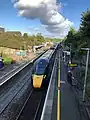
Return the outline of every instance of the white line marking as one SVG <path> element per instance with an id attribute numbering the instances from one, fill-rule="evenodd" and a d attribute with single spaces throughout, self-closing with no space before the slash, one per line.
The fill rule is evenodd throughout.
<path id="1" fill-rule="evenodd" d="M 65 81 L 60 81 L 61 85 L 63 82 L 65 85 Z"/>

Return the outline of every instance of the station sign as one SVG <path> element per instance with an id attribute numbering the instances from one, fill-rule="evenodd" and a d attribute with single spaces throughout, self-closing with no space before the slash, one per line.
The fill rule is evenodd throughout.
<path id="1" fill-rule="evenodd" d="M 77 67 L 78 65 L 74 63 L 71 63 L 67 65 L 70 67 Z"/>
<path id="2" fill-rule="evenodd" d="M 16 55 L 23 56 L 27 55 L 26 54 L 26 52 L 24 51 L 19 51 L 21 52 L 16 52 Z"/>

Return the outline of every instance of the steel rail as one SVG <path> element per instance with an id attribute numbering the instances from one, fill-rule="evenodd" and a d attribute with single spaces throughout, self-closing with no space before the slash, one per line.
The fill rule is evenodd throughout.
<path id="1" fill-rule="evenodd" d="M 18 120 L 25 107 L 32 94 L 33 93 L 33 89 L 31 89 L 31 91 L 29 95 L 21 109 L 17 117 L 16 116 L 16 120 Z"/>
<path id="2" fill-rule="evenodd" d="M 0 112 L 0 115 L 3 113 L 10 104 L 20 91 L 24 88 L 25 84 L 27 84 L 27 83 L 30 79 L 29 77 L 27 80 L 17 92 L 13 97 L 4 108 L 4 110 L 3 108 Z"/>
<path id="3" fill-rule="evenodd" d="M 38 120 L 38 117 L 40 117 L 41 111 L 39 114 L 40 108 L 42 109 L 44 102 L 46 94 L 46 90 L 43 95 L 43 93 L 42 92 L 42 96 L 39 102 L 38 106 L 36 110 L 35 115 L 33 120 Z"/>
<path id="4" fill-rule="evenodd" d="M 22 88 L 23 90 L 24 85 L 26 84 L 29 79 L 30 81 L 30 78 L 25 82 L 26 83 L 22 85 L 22 86 L 13 97 L 8 103 L 5 107 L 1 112 L 0 115 L 2 114 L 11 103 L 13 100 L 21 90 Z M 23 68 L 18 71 L 13 75 L 8 78 L 7 81 L 6 81 L 1 85 L 0 86 L 1 86 L 5 83 L 9 80 L 11 80 L 9 79 L 13 77 L 13 76 L 17 77 L 15 75 L 22 71 L 22 70 L 25 71 L 27 69 L 23 69 L 28 66 L 29 68 L 30 66 L 28 65 L 31 65 L 31 62 L 28 63 L 24 65 L 26 66 L 21 67 Z M 43 53 L 38 57 L 32 61 L 32 65 L 42 54 L 46 53 L 45 52 Z M 53 54 L 55 52 L 54 50 Z M 22 74 L 23 76 L 23 73 Z M 5 85 L 6 85 L 7 84 L 5 84 Z"/>
<path id="5" fill-rule="evenodd" d="M 27 119 L 26 118 L 26 116 L 28 120 L 30 117 L 30 120 L 34 120 L 38 113 L 38 111 L 40 107 L 40 105 L 42 101 L 43 93 L 45 91 L 35 91 L 33 88 L 32 92 L 33 93 L 29 95 L 26 101 L 19 114 L 17 117 L 18 118 L 14 120 L 22 120 L 23 117 L 23 120 Z M 36 98 L 38 99 L 35 99 Z M 30 111 L 27 111 L 28 110 Z M 28 112 L 30 113 L 27 113 Z"/>
<path id="6" fill-rule="evenodd" d="M 43 55 L 47 50 L 45 51 L 39 55 L 39 56 L 34 58 L 30 61 L 27 62 L 23 65 L 22 65 L 8 73 L 2 77 L 0 79 L 0 87 L 5 83 L 8 81 L 17 74 L 23 70 L 25 70 L 23 69 L 30 65 L 34 63 L 37 59 Z"/>

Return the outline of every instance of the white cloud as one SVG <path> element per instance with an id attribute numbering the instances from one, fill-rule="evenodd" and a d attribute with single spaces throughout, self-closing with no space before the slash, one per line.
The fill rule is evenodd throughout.
<path id="1" fill-rule="evenodd" d="M 27 28 L 30 32 L 30 30 L 33 31 L 31 30 L 35 31 L 39 31 L 40 29 L 40 28 L 32 26 L 30 26 Z"/>
<path id="2" fill-rule="evenodd" d="M 4 28 L 1 26 L 0 24 L 0 28 Z"/>
<path id="3" fill-rule="evenodd" d="M 67 33 L 69 29 L 72 24 L 72 22 L 71 22 L 67 19 L 66 19 L 58 12 L 58 8 L 59 10 L 61 6 L 61 2 L 60 4 L 57 4 L 56 0 L 16 0 L 16 1 L 14 0 L 14 7 L 18 9 L 19 11 L 19 15 L 22 16 L 23 16 L 29 19 L 38 19 L 36 18 L 40 19 L 41 23 L 44 25 L 45 25 L 46 30 L 47 30 L 52 33 L 56 33 L 55 34 L 57 33 L 62 35 L 63 34 L 67 34 Z"/>

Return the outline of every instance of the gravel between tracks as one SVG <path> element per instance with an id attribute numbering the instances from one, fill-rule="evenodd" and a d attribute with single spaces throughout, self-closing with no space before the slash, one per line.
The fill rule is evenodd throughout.
<path id="1" fill-rule="evenodd" d="M 0 120 L 8 120 L 5 113 L 7 112 L 6 111 L 8 112 L 7 113 L 11 111 L 8 111 L 10 109 L 8 109 L 12 104 L 12 103 L 15 98 L 16 97 L 17 97 L 20 92 L 23 91 L 24 93 L 24 90 L 25 92 L 24 87 L 30 85 L 31 81 L 30 76 L 31 76 L 31 72 L 26 73 L 24 76 L 23 75 L 21 79 L 17 79 L 15 83 L 14 81 L 14 85 L 13 82 L 9 85 L 8 85 L 5 87 L 9 89 L 2 89 L 0 92 Z M 10 118 L 8 119 L 10 120 Z M 12 112 L 12 109 L 11 110 Z"/>

